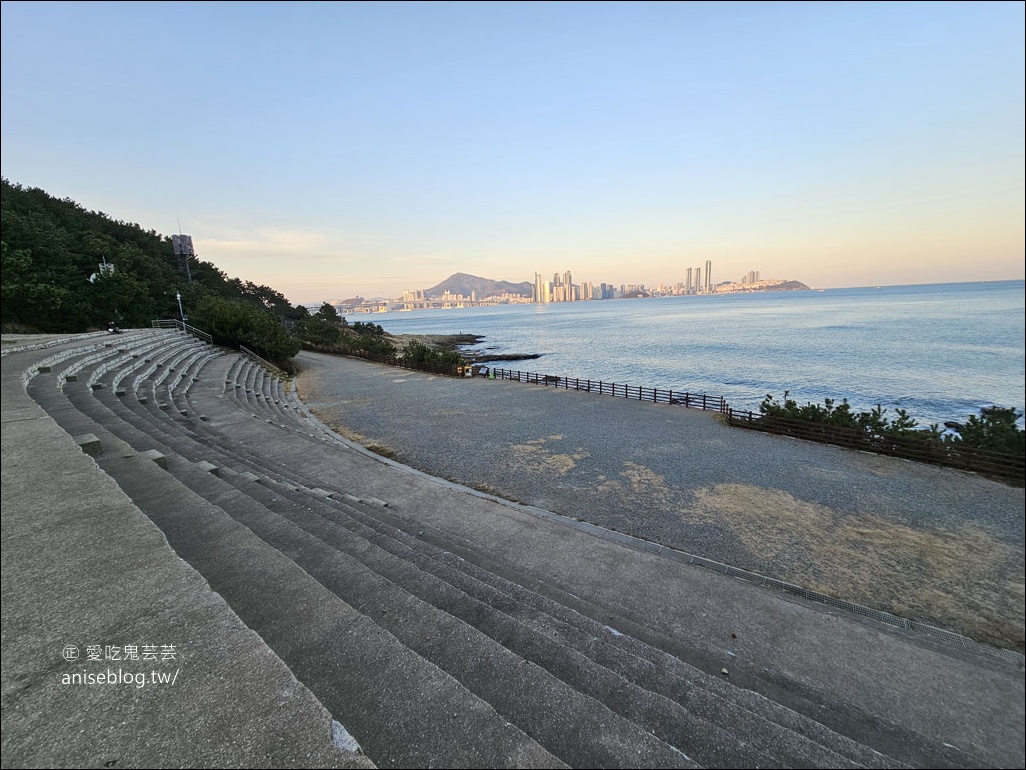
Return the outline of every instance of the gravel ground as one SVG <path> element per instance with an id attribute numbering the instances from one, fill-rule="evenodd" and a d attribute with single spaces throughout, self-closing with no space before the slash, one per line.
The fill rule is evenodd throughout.
<path id="1" fill-rule="evenodd" d="M 1024 650 L 1024 492 L 972 474 L 724 426 L 714 413 L 498 380 L 439 377 L 341 357 L 302 353 L 296 360 L 301 370 L 297 386 L 301 398 L 321 420 L 343 435 L 420 470 L 472 487 L 856 602 L 947 628 L 986 642 Z"/>

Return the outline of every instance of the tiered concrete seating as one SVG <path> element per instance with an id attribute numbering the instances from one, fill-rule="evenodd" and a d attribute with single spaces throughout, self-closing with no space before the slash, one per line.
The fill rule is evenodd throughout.
<path id="1" fill-rule="evenodd" d="M 175 378 L 168 384 L 169 398 L 182 415 L 188 415 L 188 393 L 195 383 L 199 381 L 199 373 L 211 358 L 219 356 L 219 352 L 208 350 L 200 349 L 193 352 L 189 357 L 184 368 L 178 370 Z"/>
<path id="2" fill-rule="evenodd" d="M 96 464 L 120 452 L 120 460 L 160 471 L 149 492 L 184 501 L 185 488 L 165 471 L 166 457 L 157 447 L 141 452 L 126 445 L 76 406 L 76 401 L 94 405 L 103 399 L 122 408 L 136 399 L 119 399 L 107 385 L 132 364 L 130 351 L 151 346 L 154 333 L 168 341 L 168 332 L 127 332 L 112 345 L 99 335 L 3 349 L 3 642 L 2 742 L 4 767 L 141 766 L 374 767 L 365 757 L 353 754 L 353 739 L 258 636 L 246 627 L 203 578 L 171 550 L 161 532 Z M 172 657 L 161 663 L 129 656 L 127 644 L 153 643 Z M 26 386 L 50 409 L 46 413 L 26 394 Z M 119 422 L 109 409 L 103 420 Z M 168 676 L 156 684 L 155 673 Z"/>
<path id="3" fill-rule="evenodd" d="M 245 364 L 248 359 L 240 353 L 230 357 L 227 359 L 228 365 L 227 369 L 224 373 L 224 384 L 223 393 L 227 394 L 231 390 L 238 384 L 238 373 Z M 224 367 L 216 367 L 219 372 Z"/>
<path id="4" fill-rule="evenodd" d="M 140 368 L 137 358 L 91 349 L 85 340 L 74 366 L 81 377 L 54 388 L 42 374 L 28 378 L 28 393 L 71 435 L 92 435 L 102 448 L 96 461 L 158 527 L 174 548 L 276 653 L 380 766 L 686 767 L 962 767 L 1021 763 L 1021 741 L 999 739 L 1008 725 L 958 712 L 924 702 L 913 674 L 929 671 L 931 692 L 939 678 L 968 705 L 981 703 L 1018 676 L 1002 658 L 946 648 L 686 565 L 665 549 L 632 547 L 625 537 L 603 539 L 553 515 L 543 517 L 398 468 L 327 433 L 304 410 L 289 387 L 241 355 L 170 345 Z M 133 391 L 148 382 L 174 397 L 174 409 L 161 409 L 161 398 L 118 398 L 114 384 L 134 378 Z M 744 626 L 749 636 L 737 653 L 730 634 L 709 631 Z M 794 671 L 798 664 L 817 673 L 811 678 Z M 906 691 L 895 697 L 897 670 Z"/>

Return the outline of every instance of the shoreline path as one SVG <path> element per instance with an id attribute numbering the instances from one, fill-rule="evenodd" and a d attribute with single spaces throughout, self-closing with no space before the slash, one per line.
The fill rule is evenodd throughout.
<path id="1" fill-rule="evenodd" d="M 298 358 L 297 393 L 314 415 L 339 434 L 409 466 L 456 483 L 870 607 L 934 625 L 990 644 L 1024 650 L 1024 491 L 963 472 L 724 426 L 714 413 L 500 380 L 447 378 L 347 358 L 304 352 Z"/>

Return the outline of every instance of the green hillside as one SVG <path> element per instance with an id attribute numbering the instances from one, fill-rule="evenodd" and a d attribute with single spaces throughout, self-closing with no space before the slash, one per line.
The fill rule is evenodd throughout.
<path id="1" fill-rule="evenodd" d="M 300 342 L 287 330 L 301 324 L 308 314 L 304 308 L 291 306 L 287 299 L 273 288 L 229 277 L 210 262 L 190 258 L 191 281 L 179 270 L 170 237 L 142 229 L 139 225 L 117 220 L 102 212 L 88 211 L 74 200 L 56 198 L 41 190 L 3 181 L 0 199 L 2 266 L 0 322 L 4 331 L 31 332 L 80 332 L 105 328 L 110 320 L 124 328 L 149 326 L 153 319 L 179 317 L 178 292 L 190 323 L 211 333 L 219 343 L 230 345 L 247 344 L 263 355 L 282 363 L 299 351 Z M 104 263 L 115 267 L 101 270 Z"/>

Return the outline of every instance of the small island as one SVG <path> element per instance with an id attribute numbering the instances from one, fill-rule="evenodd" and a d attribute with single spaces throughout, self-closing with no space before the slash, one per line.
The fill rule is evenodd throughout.
<path id="1" fill-rule="evenodd" d="M 801 282 L 794 280 L 768 279 L 747 283 L 738 283 L 730 282 L 717 285 L 715 289 L 715 293 L 746 293 L 780 291 L 795 291 L 810 290 L 810 287 Z"/>

